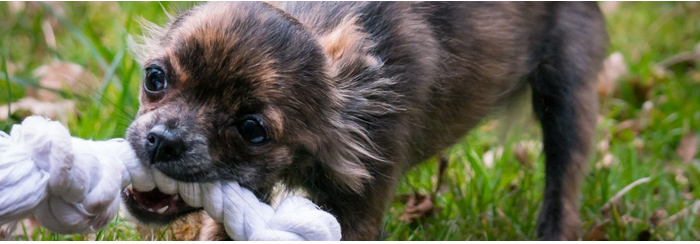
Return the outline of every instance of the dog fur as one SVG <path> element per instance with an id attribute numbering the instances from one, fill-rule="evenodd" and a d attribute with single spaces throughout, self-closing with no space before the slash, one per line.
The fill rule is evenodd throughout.
<path id="1" fill-rule="evenodd" d="M 262 200 L 270 201 L 270 191 L 278 181 L 292 188 L 303 188 L 318 205 L 339 218 L 344 240 L 368 240 L 377 238 L 387 206 L 397 181 L 404 172 L 453 144 L 486 117 L 506 105 L 527 89 L 531 89 L 533 108 L 542 125 L 546 172 L 546 186 L 538 226 L 538 238 L 545 240 L 574 240 L 579 237 L 578 190 L 594 135 L 597 107 L 595 79 L 606 52 L 607 39 L 603 17 L 595 3 L 473 2 L 302 2 L 277 3 L 240 2 L 232 3 L 217 2 L 199 5 L 180 14 L 164 27 L 149 25 L 150 32 L 136 52 L 145 67 L 158 67 L 165 71 L 168 85 L 162 93 L 140 92 L 141 105 L 137 117 L 127 132 L 127 138 L 143 161 L 150 158 L 143 145 L 148 132 L 156 125 L 163 125 L 185 141 L 186 151 L 176 159 L 153 163 L 154 167 L 175 180 L 189 182 L 233 180 L 254 191 Z M 235 126 L 241 118 L 252 114 L 261 117 L 271 139 L 265 145 L 251 145 L 242 141 Z"/>

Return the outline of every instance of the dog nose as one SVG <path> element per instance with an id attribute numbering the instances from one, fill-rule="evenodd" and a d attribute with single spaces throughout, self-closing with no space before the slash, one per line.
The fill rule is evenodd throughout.
<path id="1" fill-rule="evenodd" d="M 174 159 L 181 155 L 184 150 L 184 141 L 177 135 L 169 131 L 162 125 L 157 125 L 152 128 L 146 138 L 146 147 L 151 159 L 151 163 L 170 160 Z"/>

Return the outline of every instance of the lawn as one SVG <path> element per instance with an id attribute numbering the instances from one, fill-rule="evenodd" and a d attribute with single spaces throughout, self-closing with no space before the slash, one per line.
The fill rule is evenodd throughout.
<path id="1" fill-rule="evenodd" d="M 700 161 L 697 156 L 700 124 L 700 6 L 696 2 L 602 3 L 606 13 L 610 43 L 608 68 L 610 72 L 620 74 L 600 81 L 600 109 L 596 144 L 582 188 L 580 213 L 585 240 L 700 240 Z M 34 113 L 46 113 L 65 124 L 74 136 L 93 139 L 122 138 L 139 105 L 137 96 L 142 69 L 132 58 L 128 50 L 129 43 L 141 33 L 139 17 L 162 25 L 168 19 L 164 11 L 189 7 L 192 3 L 119 2 L 25 3 L 0 2 L 0 74 L 0 129 L 8 132 L 11 125 Z M 394 202 L 387 211 L 382 235 L 385 240 L 528 240 L 536 237 L 536 222 L 544 179 L 539 128 L 526 103 L 516 109 L 523 119 L 509 119 L 509 125 L 494 120 L 485 121 L 459 143 L 445 151 L 442 159 L 435 158 L 412 170 L 402 179 Z M 21 225 L 14 240 L 141 240 L 135 228 L 120 217 L 107 228 L 94 235 L 57 235 L 41 228 L 29 229 Z M 424 207 L 411 216 L 405 215 L 407 206 L 411 206 L 415 199 Z M 171 239 L 166 235 L 155 232 L 156 239 Z"/>

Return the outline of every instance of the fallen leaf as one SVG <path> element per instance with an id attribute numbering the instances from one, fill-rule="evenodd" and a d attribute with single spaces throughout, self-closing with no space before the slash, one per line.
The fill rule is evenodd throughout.
<path id="1" fill-rule="evenodd" d="M 694 131 L 689 131 L 691 132 L 686 133 L 682 139 L 681 139 L 676 151 L 680 157 L 682 162 L 686 163 L 690 163 L 694 159 L 697 154 L 699 139 L 697 135 Z"/>
<path id="2" fill-rule="evenodd" d="M 445 176 L 445 172 L 446 172 L 449 161 L 447 157 L 445 155 L 441 155 L 438 160 L 438 174 L 436 182 L 435 187 L 433 190 L 434 195 L 435 194 L 448 192 L 449 190 L 444 180 Z"/>
<path id="3" fill-rule="evenodd" d="M 599 97 L 604 98 L 608 97 L 614 93 L 618 82 L 620 78 L 628 73 L 628 69 L 623 55 L 619 52 L 615 52 L 608 57 L 604 60 L 603 67 L 601 71 L 598 75 L 598 91 Z"/>
<path id="4" fill-rule="evenodd" d="M 513 150 L 514 150 L 515 156 L 518 162 L 522 165 L 526 167 L 531 168 L 533 163 L 528 149 L 527 146 L 522 143 L 517 143 L 519 144 L 516 144 Z"/>
<path id="5" fill-rule="evenodd" d="M 25 238 L 24 231 L 22 225 L 26 230 L 30 239 L 26 241 L 31 241 L 31 233 L 33 233 L 35 229 L 40 226 L 39 222 L 33 217 L 29 217 L 31 218 L 24 219 L 19 222 L 16 222 L 16 225 L 9 224 L 0 226 L 0 240 L 4 240 L 18 238 L 22 238 L 19 240 L 27 240 L 23 238 Z"/>
<path id="6" fill-rule="evenodd" d="M 666 210 L 662 209 L 656 209 L 648 219 L 648 223 L 653 226 L 657 226 L 660 224 L 667 218 L 668 214 Z"/>
<path id="7" fill-rule="evenodd" d="M 675 168 L 674 172 L 675 174 L 675 180 L 678 184 L 682 185 L 686 185 L 688 183 L 688 179 L 685 175 L 685 171 L 683 169 L 679 168 Z"/>
<path id="8" fill-rule="evenodd" d="M 583 239 L 585 241 L 599 241 L 608 240 L 606 230 L 609 220 L 607 220 L 602 223 L 595 225 L 591 230 Z"/>
<path id="9" fill-rule="evenodd" d="M 618 1 L 604 1 L 599 3 L 600 8 L 604 15 L 608 16 L 614 13 L 618 8 L 620 4 L 620 2 Z"/>
<path id="10" fill-rule="evenodd" d="M 609 168 L 613 165 L 616 160 L 612 153 L 608 152 L 607 151 L 604 155 L 602 160 L 595 165 L 596 169 L 601 170 L 599 169 Z"/>
<path id="11" fill-rule="evenodd" d="M 158 227 L 152 227 L 144 225 L 137 225 L 136 228 L 142 240 L 169 241 L 195 241 L 201 238 L 213 238 L 214 236 L 211 232 L 216 229 L 212 224 L 216 225 L 209 215 L 203 211 L 197 213 L 188 215 L 183 218 L 181 218 L 166 226 Z M 152 233 L 164 233 L 162 236 L 158 235 L 152 236 Z M 201 236 L 201 234 L 208 234 L 205 236 Z"/>
<path id="12" fill-rule="evenodd" d="M 656 80 L 652 78 L 646 78 L 648 79 L 644 82 L 643 82 L 638 78 L 634 79 L 633 78 L 631 82 L 633 94 L 636 100 L 634 101 L 646 101 L 650 99 L 649 95 L 651 90 L 656 82 Z"/>
<path id="13" fill-rule="evenodd" d="M 55 61 L 50 64 L 41 66 L 32 72 L 38 79 L 41 86 L 48 88 L 59 90 L 65 88 L 76 94 L 85 95 L 90 94 L 94 94 L 97 90 L 99 86 L 99 82 L 97 78 L 78 64 L 67 62 Z M 53 92 L 47 90 L 27 89 L 27 95 L 42 101 L 55 101 L 59 98 L 58 95 Z"/>
<path id="14" fill-rule="evenodd" d="M 650 241 L 652 236 L 650 231 L 648 230 L 644 230 L 638 234 L 637 240 L 640 241 Z"/>
<path id="15" fill-rule="evenodd" d="M 14 14 L 21 13 L 26 7 L 26 2 L 16 1 L 9 1 L 8 3 L 7 1 L 8 7 L 8 8 L 10 11 L 10 13 Z"/>
<path id="16" fill-rule="evenodd" d="M 406 207 L 403 214 L 398 219 L 402 221 L 411 223 L 417 220 L 430 216 L 438 211 L 432 202 L 430 195 L 426 195 L 417 193 L 415 193 L 409 197 L 405 203 Z"/>
<path id="17" fill-rule="evenodd" d="M 52 102 L 40 101 L 32 97 L 26 97 L 7 105 L 0 106 L 0 120 L 8 120 L 8 109 L 10 109 L 9 114 L 21 120 L 30 115 L 39 115 L 43 116 L 66 123 L 70 115 L 75 114 L 75 102 L 68 100 L 63 100 Z"/>
<path id="18" fill-rule="evenodd" d="M 652 66 L 652 70 L 654 74 L 658 77 L 665 77 L 668 75 L 667 70 L 672 66 L 680 64 L 684 64 L 688 66 L 692 66 L 696 64 L 700 59 L 700 41 L 692 51 L 687 51 L 676 54 L 663 60 Z"/>
<path id="19" fill-rule="evenodd" d="M 609 136 L 608 136 L 604 138 L 597 144 L 598 151 L 604 153 L 609 151 L 610 145 L 610 140 Z"/>
<path id="20" fill-rule="evenodd" d="M 700 200 L 696 200 L 692 205 L 686 207 L 670 217 L 659 224 L 659 226 L 664 225 L 671 223 L 672 224 L 683 218 L 684 218 L 693 213 L 696 213 L 700 218 Z"/>
<path id="21" fill-rule="evenodd" d="M 650 181 L 650 178 L 646 177 L 637 180 L 628 185 L 621 190 L 617 193 L 607 202 L 601 207 L 600 211 L 603 216 L 609 217 L 611 212 L 611 209 L 621 200 L 624 195 L 632 189 L 639 185 L 646 183 Z"/>
<path id="22" fill-rule="evenodd" d="M 496 160 L 498 160 L 502 157 L 504 149 L 501 145 L 498 147 L 494 148 L 484 153 L 483 158 L 483 162 L 485 167 L 489 168 L 493 168 L 494 165 Z"/>
<path id="23" fill-rule="evenodd" d="M 629 129 L 637 133 L 641 130 L 641 127 L 639 121 L 635 119 L 629 119 L 619 123 L 616 128 L 617 131 L 619 132 L 624 131 Z"/>
<path id="24" fill-rule="evenodd" d="M 652 115 L 652 111 L 654 107 L 654 103 L 651 101 L 647 101 L 643 103 L 641 111 L 639 117 L 639 129 L 642 130 L 646 128 L 653 119 Z"/>

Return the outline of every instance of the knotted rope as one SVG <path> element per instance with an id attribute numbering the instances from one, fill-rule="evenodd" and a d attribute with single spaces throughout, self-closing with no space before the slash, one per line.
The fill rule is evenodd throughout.
<path id="1" fill-rule="evenodd" d="M 161 173 L 141 164 L 126 140 L 91 141 L 71 137 L 67 129 L 59 123 L 41 117 L 33 116 L 27 118 L 19 125 L 14 125 L 9 136 L 0 130 L 0 225 L 17 221 L 34 215 L 39 223 L 54 232 L 66 234 L 92 232 L 103 228 L 116 216 L 119 206 L 119 193 L 130 184 L 138 191 L 146 192 L 154 189 L 157 185 L 178 192 L 187 204 L 194 207 L 202 207 L 215 221 L 223 223 L 228 234 L 235 240 L 341 240 L 340 227 L 336 219 L 330 214 L 321 210 L 309 200 L 299 196 L 285 198 L 276 209 L 262 202 L 249 190 L 235 182 L 197 183 L 168 182 Z M 182 185 L 176 188 L 174 184 Z"/>

